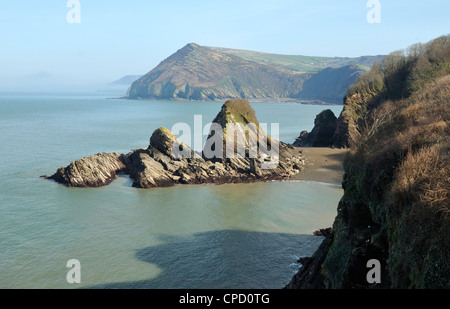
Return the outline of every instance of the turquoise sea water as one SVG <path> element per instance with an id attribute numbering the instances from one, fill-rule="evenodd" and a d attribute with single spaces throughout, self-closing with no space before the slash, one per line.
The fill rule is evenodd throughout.
<path id="1" fill-rule="evenodd" d="M 108 186 L 99 188 L 67 188 L 38 176 L 51 174 L 76 159 L 99 152 L 128 152 L 135 148 L 146 147 L 153 129 L 164 126 L 170 129 L 177 122 L 193 123 L 194 115 L 202 115 L 204 124 L 211 122 L 223 103 L 135 101 L 108 98 L 108 94 L 97 93 L 79 94 L 44 94 L 0 93 L 0 288 L 77 288 L 81 287 L 148 288 L 282 288 L 300 266 L 295 262 L 299 257 L 312 255 L 322 239 L 311 235 L 315 229 L 331 226 L 336 214 L 337 204 L 343 192 L 339 186 L 309 182 L 275 182 L 244 184 L 181 186 L 143 190 L 132 188 L 130 179 L 122 176 Z M 339 114 L 341 106 L 317 106 L 292 103 L 252 103 L 259 121 L 265 123 L 278 122 L 280 126 L 280 140 L 291 143 L 302 130 L 311 130 L 315 115 L 327 107 Z M 68 284 L 66 262 L 71 259 L 78 259 L 81 264 L 81 284 Z"/>

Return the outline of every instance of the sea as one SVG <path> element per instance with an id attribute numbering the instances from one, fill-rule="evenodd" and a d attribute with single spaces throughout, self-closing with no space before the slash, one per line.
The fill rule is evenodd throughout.
<path id="1" fill-rule="evenodd" d="M 243 184 L 178 185 L 166 188 L 140 189 L 132 187 L 129 177 L 121 175 L 108 186 L 97 188 L 69 188 L 39 176 L 53 174 L 59 167 L 67 166 L 71 161 L 100 152 L 115 152 L 126 153 L 138 148 L 147 147 L 152 133 L 158 127 L 172 128 L 176 123 L 186 123 L 194 127 L 194 119 L 201 119 L 203 127 L 214 119 L 224 102 L 139 101 L 120 99 L 111 93 L 97 91 L 69 93 L 42 93 L 0 92 L 0 288 L 17 289 L 135 288 L 140 289 L 277 289 L 284 287 L 301 266 L 297 261 L 300 257 L 312 256 L 324 237 L 313 235 L 314 230 L 331 226 L 337 213 L 337 205 L 343 193 L 342 186 L 308 181 L 277 181 Z M 292 143 L 302 130 L 312 130 L 316 114 L 329 107 L 337 116 L 343 107 L 280 102 L 253 102 L 252 106 L 260 123 L 279 124 L 279 140 Z"/>

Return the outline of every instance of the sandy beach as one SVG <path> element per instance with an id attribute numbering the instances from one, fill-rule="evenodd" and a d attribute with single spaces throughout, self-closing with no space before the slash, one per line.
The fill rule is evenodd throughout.
<path id="1" fill-rule="evenodd" d="M 297 147 L 298 149 L 303 151 L 306 159 L 304 170 L 297 175 L 296 179 L 322 182 L 336 184 L 340 185 L 342 183 L 342 179 L 344 172 L 343 163 L 348 150 L 344 149 L 335 149 L 323 147 Z"/>

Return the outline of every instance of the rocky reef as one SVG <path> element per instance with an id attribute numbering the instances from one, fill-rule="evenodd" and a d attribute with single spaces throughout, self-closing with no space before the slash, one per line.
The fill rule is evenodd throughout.
<path id="1" fill-rule="evenodd" d="M 179 184 L 224 183 L 235 182 L 248 182 L 287 179 L 301 171 L 304 161 L 302 153 L 294 147 L 272 139 L 260 127 L 254 111 L 247 100 L 239 99 L 226 101 L 221 110 L 213 121 L 219 127 L 212 127 L 203 151 L 199 153 L 193 151 L 189 146 L 184 144 L 169 130 L 165 128 L 157 128 L 150 137 L 150 143 L 148 147 L 135 150 L 127 154 L 113 153 L 100 153 L 77 160 L 71 163 L 66 167 L 61 167 L 49 178 L 70 187 L 97 187 L 109 184 L 119 173 L 128 174 L 133 180 L 133 186 L 141 188 L 164 187 Z M 266 147 L 261 147 L 261 141 L 266 141 Z M 232 132 L 230 128 L 238 129 Z"/>

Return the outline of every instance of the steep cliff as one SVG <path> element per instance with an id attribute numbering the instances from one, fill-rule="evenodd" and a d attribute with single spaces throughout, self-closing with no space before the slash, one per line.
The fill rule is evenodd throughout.
<path id="1" fill-rule="evenodd" d="M 349 85 L 352 85 L 365 71 L 356 65 L 347 65 L 339 68 L 326 68 L 312 76 L 304 82 L 302 89 L 295 97 L 300 99 L 309 100 L 318 100 L 330 103 L 341 104 L 343 99 L 347 92 Z"/>
<path id="2" fill-rule="evenodd" d="M 344 195 L 338 206 L 338 214 L 333 225 L 333 231 L 313 257 L 288 284 L 288 288 L 450 288 L 450 204 L 449 200 L 450 188 L 450 36 L 444 36 L 424 45 L 416 45 L 410 48 L 407 53 L 394 53 L 380 66 L 374 67 L 369 75 L 360 79 L 349 91 L 346 97 L 344 112 L 339 119 L 347 120 L 345 132 L 338 133 L 344 146 L 350 146 L 350 152 L 345 162 L 345 173 L 343 181 Z M 373 258 L 380 262 L 381 283 L 369 283 L 366 276 L 369 270 L 366 263 Z"/>

